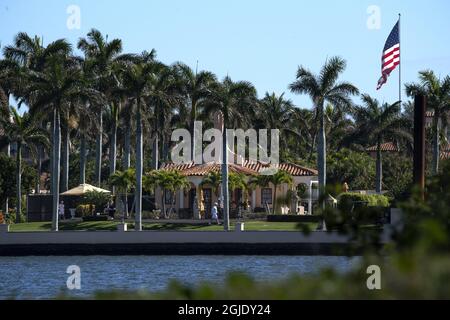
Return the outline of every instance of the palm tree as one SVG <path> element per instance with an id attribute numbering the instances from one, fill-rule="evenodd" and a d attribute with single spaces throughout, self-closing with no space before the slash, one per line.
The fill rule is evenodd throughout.
<path id="1" fill-rule="evenodd" d="M 145 175 L 144 184 L 146 190 L 150 192 L 154 190 L 157 186 L 161 188 L 161 195 L 162 212 L 165 217 L 167 217 L 166 212 L 165 193 L 170 191 L 173 195 L 176 190 L 180 190 L 189 189 L 190 185 L 186 177 L 176 170 L 153 170 Z"/>
<path id="2" fill-rule="evenodd" d="M 110 178 L 110 185 L 117 187 L 119 194 L 121 197 L 123 205 L 123 209 L 122 222 L 128 217 L 128 208 L 127 204 L 128 200 L 128 191 L 134 186 L 135 178 L 135 170 L 131 168 L 124 171 L 116 171 Z"/>
<path id="3" fill-rule="evenodd" d="M 229 198 L 228 175 L 228 156 L 227 135 L 227 128 L 240 127 L 249 122 L 252 114 L 254 119 L 254 107 L 256 103 L 256 90 L 251 83 L 243 81 L 234 82 L 227 76 L 220 84 L 216 85 L 209 95 L 208 102 L 204 110 L 208 115 L 215 111 L 219 111 L 223 117 L 222 148 L 222 187 L 224 211 L 224 228 L 227 232 L 230 228 L 229 215 Z"/>
<path id="4" fill-rule="evenodd" d="M 29 85 L 26 97 L 31 112 L 38 110 L 42 110 L 42 112 L 53 113 L 53 150 L 51 158 L 52 160 L 52 176 L 53 210 L 52 230 L 57 231 L 58 227 L 59 186 L 60 170 L 61 144 L 61 113 L 67 110 L 71 102 L 78 98 L 92 96 L 94 93 L 83 83 L 79 68 L 75 65 L 73 60 L 63 56 L 52 56 L 48 62 L 44 72 L 34 72 L 29 75 L 28 80 Z"/>
<path id="5" fill-rule="evenodd" d="M 143 104 L 146 98 L 154 94 L 154 86 L 158 78 L 158 73 L 165 67 L 162 64 L 154 61 L 147 61 L 144 59 L 140 59 L 140 61 L 128 64 L 124 70 L 122 75 L 124 90 L 128 96 L 133 97 L 136 105 L 136 180 L 135 203 L 135 229 L 139 231 L 142 230 L 142 187 L 143 165 L 143 151 L 142 118 L 142 112 Z"/>
<path id="6" fill-rule="evenodd" d="M 271 175 L 261 175 L 255 176 L 250 179 L 249 184 L 251 188 L 255 188 L 256 186 L 263 187 L 269 187 L 271 183 L 274 189 L 273 208 L 272 207 L 273 214 L 276 214 L 277 206 L 277 190 L 280 185 L 284 184 L 293 185 L 293 180 L 292 176 L 285 171 L 279 169 L 275 174 Z"/>
<path id="7" fill-rule="evenodd" d="M 280 132 L 280 141 L 281 145 L 280 149 L 287 153 L 289 148 L 288 139 L 290 136 L 294 136 L 294 139 L 298 139 L 298 133 L 295 129 L 298 125 L 297 123 L 293 129 L 290 125 L 292 123 L 291 119 L 294 108 L 292 101 L 284 98 L 284 93 L 278 96 L 274 93 L 270 94 L 266 92 L 265 97 L 259 101 L 258 127 L 266 129 L 278 129 Z"/>
<path id="8" fill-rule="evenodd" d="M 319 75 L 315 75 L 310 71 L 302 66 L 298 68 L 297 75 L 297 80 L 289 86 L 291 91 L 295 93 L 309 95 L 313 103 L 319 119 L 319 130 L 317 150 L 318 156 L 319 185 L 322 193 L 325 193 L 326 181 L 326 147 L 325 124 L 325 106 L 327 102 L 334 107 L 344 110 L 348 109 L 353 105 L 350 96 L 359 93 L 358 89 L 352 84 L 348 82 L 338 82 L 338 78 L 344 71 L 346 67 L 346 61 L 339 57 L 333 57 L 325 63 Z"/>
<path id="9" fill-rule="evenodd" d="M 421 94 L 427 97 L 427 103 L 429 108 L 434 112 L 432 125 L 433 135 L 433 173 L 437 174 L 439 170 L 440 150 L 440 128 L 446 128 L 448 124 L 448 119 L 450 112 L 450 76 L 446 76 L 443 80 L 439 79 L 434 72 L 429 70 L 419 72 L 419 83 L 414 83 L 406 84 L 406 92 L 409 97 L 419 94 Z"/>
<path id="10" fill-rule="evenodd" d="M 119 55 L 122 51 L 122 41 L 119 39 L 114 39 L 110 42 L 97 29 L 92 29 L 85 38 L 80 39 L 78 43 L 78 48 L 84 52 L 86 60 L 92 60 L 89 64 L 96 75 L 96 83 L 97 89 L 105 95 L 107 104 L 112 108 L 112 94 L 116 87 L 118 80 L 115 72 L 117 63 L 131 59 L 131 55 Z M 103 147 L 103 117 L 104 105 L 98 105 L 98 129 L 96 145 L 96 169 L 95 177 L 97 185 L 100 186 L 101 182 L 101 175 Z"/>
<path id="11" fill-rule="evenodd" d="M 41 145 L 47 145 L 49 144 L 47 135 L 45 130 L 41 129 L 40 122 L 42 119 L 42 115 L 26 113 L 20 116 L 16 109 L 10 106 L 9 112 L 2 111 L 2 117 L 0 117 L 0 124 L 6 134 L 0 138 L 0 149 L 6 145 L 12 143 L 16 143 L 16 180 L 17 188 L 16 223 L 20 223 L 20 217 L 22 210 L 21 200 L 22 198 L 21 179 L 22 169 L 22 149 L 27 146 L 31 151 L 33 147 Z"/>
<path id="12" fill-rule="evenodd" d="M 222 177 L 220 172 L 211 172 L 206 176 L 204 177 L 201 183 L 201 186 L 211 186 L 213 189 L 214 194 L 218 197 L 219 197 L 219 190 L 222 183 Z"/>
<path id="13" fill-rule="evenodd" d="M 180 104 L 181 100 L 179 94 L 179 85 L 176 80 L 173 68 L 163 67 L 158 73 L 153 89 L 153 93 L 146 100 L 147 105 L 151 108 L 150 116 L 150 121 L 153 126 L 153 134 L 154 138 L 153 143 L 153 161 L 152 168 L 156 170 L 159 168 L 159 161 L 160 157 L 159 150 L 159 142 L 161 137 L 163 150 L 162 159 L 166 161 L 168 148 L 167 147 L 169 140 L 167 137 L 172 125 L 172 120 L 174 113 L 174 107 Z"/>
<path id="14" fill-rule="evenodd" d="M 37 36 L 31 37 L 26 32 L 20 32 L 15 37 L 12 45 L 5 47 L 3 51 L 6 60 L 17 64 L 22 69 L 20 70 L 14 67 L 13 77 L 15 78 L 13 85 L 14 89 L 14 94 L 18 97 L 26 95 L 28 88 L 25 80 L 25 76 L 21 76 L 18 74 L 24 74 L 28 72 L 42 72 L 45 68 L 48 61 L 53 56 L 60 55 L 67 56 L 71 51 L 71 45 L 64 39 L 59 39 L 44 46 L 42 38 Z M 44 151 L 41 145 L 38 149 L 38 175 L 41 176 L 41 168 Z M 39 178 L 38 180 L 36 192 L 39 192 Z M 8 99 L 10 93 L 12 93 L 11 90 L 8 94 Z M 42 121 L 46 122 L 47 118 Z"/>
<path id="15" fill-rule="evenodd" d="M 94 136 L 96 125 L 96 118 L 94 115 L 89 103 L 87 102 L 81 102 L 77 108 L 78 122 L 76 127 L 78 136 L 80 143 L 79 147 L 80 167 L 80 171 L 79 184 L 86 184 L 86 166 L 87 162 L 88 150 L 89 141 L 94 138 Z"/>
<path id="16" fill-rule="evenodd" d="M 370 144 L 375 143 L 377 147 L 376 170 L 376 192 L 381 194 L 382 188 L 382 153 L 381 146 L 386 140 L 393 141 L 404 138 L 412 141 L 411 134 L 407 131 L 408 121 L 401 114 L 401 105 L 399 101 L 393 104 L 389 104 L 385 103 L 382 105 L 375 99 L 366 94 L 362 95 L 363 106 L 355 107 L 353 113 L 357 127 L 352 135 L 357 139 L 356 137 L 360 137 L 365 142 Z"/>
<path id="17" fill-rule="evenodd" d="M 196 133 L 194 130 L 194 123 L 198 118 L 200 109 L 203 107 L 208 98 L 210 90 L 211 90 L 213 85 L 217 82 L 217 78 L 212 72 L 206 71 L 199 71 L 201 72 L 194 71 L 187 65 L 181 62 L 174 63 L 174 67 L 179 83 L 180 81 L 180 92 L 185 96 L 186 109 L 190 112 L 189 119 L 189 125 L 192 139 L 191 144 L 192 159 L 194 159 L 195 149 Z"/>

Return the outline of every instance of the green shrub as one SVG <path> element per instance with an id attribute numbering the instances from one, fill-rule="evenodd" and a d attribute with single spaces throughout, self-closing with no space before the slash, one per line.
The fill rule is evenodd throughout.
<path id="1" fill-rule="evenodd" d="M 379 207 L 389 207 L 390 203 L 389 198 L 384 195 L 375 194 L 371 194 L 347 193 L 343 193 L 338 196 L 338 208 L 342 210 L 351 210 L 352 206 L 360 207 L 358 206 Z"/>
<path id="2" fill-rule="evenodd" d="M 89 204 L 81 204 L 76 207 L 76 215 L 80 217 L 83 217 L 93 215 L 95 212 L 95 205 Z"/>
<path id="3" fill-rule="evenodd" d="M 338 204 L 337 208 L 328 208 L 324 211 L 324 215 L 327 228 L 332 229 L 344 229 L 351 226 L 380 224 L 384 220 L 385 214 L 391 204 L 389 198 L 383 195 L 375 194 L 343 193 L 338 196 Z"/>
<path id="4" fill-rule="evenodd" d="M 10 208 L 7 216 L 6 217 L 6 223 L 8 224 L 12 224 L 16 223 L 16 211 L 14 208 Z M 24 214 L 22 214 L 24 213 L 20 214 L 20 223 L 22 223 L 26 222 L 26 218 Z"/>
<path id="5" fill-rule="evenodd" d="M 111 199 L 111 195 L 106 193 L 94 191 L 90 191 L 85 194 L 83 198 L 83 204 L 93 204 L 98 212 L 103 212 L 104 208 L 106 207 L 108 203 Z"/>

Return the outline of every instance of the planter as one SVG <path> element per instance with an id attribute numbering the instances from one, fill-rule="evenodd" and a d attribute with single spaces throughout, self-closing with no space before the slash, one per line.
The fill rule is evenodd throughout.
<path id="1" fill-rule="evenodd" d="M 122 232 L 126 232 L 127 230 L 127 223 L 121 223 L 117 225 L 117 231 Z"/>
<path id="2" fill-rule="evenodd" d="M 243 232 L 244 230 L 244 223 L 242 222 L 237 222 L 235 226 L 235 231 L 238 232 Z"/>

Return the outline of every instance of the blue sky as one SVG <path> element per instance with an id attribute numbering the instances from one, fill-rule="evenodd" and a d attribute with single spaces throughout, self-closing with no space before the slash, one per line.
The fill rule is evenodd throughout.
<path id="1" fill-rule="evenodd" d="M 348 66 L 343 78 L 356 84 L 362 92 L 370 94 L 383 101 L 394 102 L 398 96 L 398 73 L 394 70 L 388 83 L 379 92 L 375 90 L 380 73 L 380 56 L 385 41 L 398 16 L 402 12 L 402 66 L 403 82 L 415 81 L 418 71 L 428 68 L 432 69 L 442 76 L 450 73 L 450 44 L 447 33 L 450 29 L 450 2 L 446 0 L 419 1 L 415 0 L 350 0 L 280 1 L 250 0 L 245 1 L 179 0 L 154 1 L 134 0 L 0 0 L 0 41 L 2 47 L 12 42 L 14 35 L 21 31 L 44 37 L 45 43 L 61 38 L 66 38 L 74 43 L 94 27 L 111 38 L 122 38 L 125 52 L 139 52 L 155 48 L 161 61 L 168 64 L 181 60 L 194 68 L 198 59 L 200 69 L 211 70 L 221 78 L 228 74 L 235 80 L 249 80 L 257 87 L 260 98 L 266 91 L 286 94 L 297 106 L 309 108 L 312 104 L 308 98 L 291 94 L 287 87 L 294 80 L 298 65 L 304 65 L 317 73 L 328 56 L 339 55 L 347 60 Z M 66 11 L 69 5 L 76 5 L 80 8 L 81 28 L 69 30 L 66 23 L 69 16 Z M 368 29 L 367 22 L 371 15 L 366 11 L 371 4 L 380 8 L 381 29 Z"/>

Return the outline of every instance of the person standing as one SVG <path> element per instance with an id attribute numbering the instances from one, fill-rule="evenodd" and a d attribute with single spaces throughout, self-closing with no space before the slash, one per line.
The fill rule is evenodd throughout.
<path id="1" fill-rule="evenodd" d="M 219 226 L 220 224 L 218 216 L 218 203 L 216 202 L 212 208 L 211 211 L 211 220 L 210 224 L 213 224 L 211 223 L 216 222 Z"/>
<path id="2" fill-rule="evenodd" d="M 65 215 L 64 212 L 65 208 L 64 207 L 64 201 L 60 200 L 62 201 L 60 202 L 58 210 L 59 214 L 61 220 L 64 220 Z"/>

